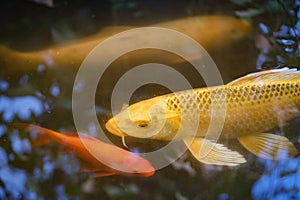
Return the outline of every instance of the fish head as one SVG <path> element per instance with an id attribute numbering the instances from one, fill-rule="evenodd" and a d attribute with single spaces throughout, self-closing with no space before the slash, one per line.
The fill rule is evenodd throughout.
<path id="1" fill-rule="evenodd" d="M 224 47 L 230 44 L 238 41 L 244 38 L 249 34 L 252 29 L 252 25 L 248 21 L 235 18 L 230 16 L 216 15 L 210 16 L 201 16 L 188 18 L 185 22 L 181 29 L 178 28 L 178 30 L 188 35 L 197 41 L 208 51 L 220 49 L 220 47 Z M 187 31 L 186 27 L 189 27 Z"/>
<path id="2" fill-rule="evenodd" d="M 212 16 L 211 19 L 215 25 L 214 27 L 214 31 L 217 31 L 217 35 L 220 36 L 227 37 L 229 41 L 230 40 L 233 41 L 238 40 L 244 38 L 252 29 L 252 24 L 245 20 L 227 16 Z"/>
<path id="3" fill-rule="evenodd" d="M 156 171 L 155 169 L 149 161 L 133 153 L 126 153 L 128 154 L 123 154 L 124 158 L 122 166 L 124 168 L 120 173 L 125 175 L 139 177 L 145 177 L 152 176 L 155 172 Z"/>
<path id="4" fill-rule="evenodd" d="M 170 140 L 176 135 L 176 131 L 181 123 L 178 123 L 178 117 L 177 113 L 170 112 L 167 108 L 164 100 L 159 97 L 146 100 L 133 104 L 116 115 L 109 120 L 106 124 L 107 130 L 113 134 L 117 135 L 122 137 L 129 136 L 140 138 L 156 139 L 163 140 Z"/>

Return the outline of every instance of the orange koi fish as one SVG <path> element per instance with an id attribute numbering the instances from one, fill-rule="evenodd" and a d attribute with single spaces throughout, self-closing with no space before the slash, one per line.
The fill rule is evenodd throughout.
<path id="1" fill-rule="evenodd" d="M 32 144 L 36 146 L 46 144 L 51 141 L 55 141 L 65 146 L 68 150 L 72 150 L 76 156 L 87 163 L 87 167 L 82 171 L 89 172 L 93 172 L 92 178 L 101 177 L 114 175 L 119 174 L 129 176 L 146 177 L 150 176 L 154 174 L 155 170 L 149 161 L 133 153 L 112 145 L 101 141 L 87 134 L 81 133 L 76 136 L 62 134 L 55 131 L 38 126 L 30 124 L 20 123 L 16 123 L 11 126 L 20 129 L 25 129 L 32 132 L 36 134 L 36 138 L 32 138 Z M 102 163 L 101 160 L 106 162 L 106 164 Z M 89 153 L 92 152 L 96 157 Z M 88 146 L 89 150 L 85 147 Z"/>
<path id="2" fill-rule="evenodd" d="M 89 37 L 65 44 L 53 46 L 43 50 L 30 52 L 21 52 L 10 49 L 4 46 L 0 45 L 0 66 L 7 72 L 26 71 L 36 69 L 40 66 L 48 68 L 65 68 L 78 69 L 83 60 L 91 51 L 95 47 L 109 37 L 117 33 L 134 28 L 132 27 L 125 26 L 123 27 L 118 27 L 104 28 L 99 33 Z M 221 15 L 210 15 L 206 16 L 198 16 L 190 17 L 164 22 L 150 25 L 150 27 L 158 27 L 171 29 L 187 35 L 199 43 L 209 52 L 219 49 L 242 39 L 250 32 L 252 28 L 251 24 L 243 20 L 237 19 L 233 17 Z M 142 51 L 133 56 L 131 60 L 139 62 L 139 60 L 143 61 L 152 56 Z M 104 60 L 111 55 L 108 53 L 117 47 L 112 46 L 111 48 L 107 50 L 107 55 L 102 55 Z M 166 46 L 170 45 L 165 40 L 161 39 L 161 45 Z M 178 63 L 178 61 L 170 60 L 168 60 L 168 63 Z M 127 40 L 133 40 L 136 36 L 134 35 Z M 100 68 L 102 66 L 100 62 L 99 64 Z"/>

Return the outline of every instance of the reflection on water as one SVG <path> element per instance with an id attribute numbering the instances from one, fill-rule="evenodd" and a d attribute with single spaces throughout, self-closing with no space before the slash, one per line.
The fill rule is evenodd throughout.
<path id="1" fill-rule="evenodd" d="M 257 37 L 256 45 L 260 52 L 257 62 L 257 69 L 266 69 L 271 68 L 275 66 L 285 66 L 298 67 L 300 60 L 300 42 L 299 38 L 300 34 L 300 13 L 298 8 L 300 4 L 300 1 L 296 1 L 298 0 L 284 3 L 279 1 L 279 6 L 286 12 L 279 27 L 271 28 L 269 26 L 262 22 L 259 24 L 262 34 Z"/>
<path id="2" fill-rule="evenodd" d="M 252 194 L 255 199 L 300 199 L 300 169 L 299 171 L 300 159 L 289 159 L 284 161 L 279 161 L 275 164 L 270 162 L 265 164 L 265 172 L 256 182 L 253 186 L 252 190 Z"/>
<path id="3" fill-rule="evenodd" d="M 8 192 L 12 199 L 16 199 L 20 197 L 20 194 L 22 194 L 26 191 L 26 195 L 30 195 L 25 197 L 28 198 L 32 197 L 26 190 L 25 188 L 26 182 L 27 180 L 26 175 L 24 172 L 24 170 L 22 170 L 15 168 L 11 168 L 6 165 L 2 165 L 0 171 L 0 175 L 1 181 L 5 183 L 5 187 L 4 188 L 6 192 Z M 0 193 L 0 197 L 3 199 L 7 198 L 2 188 L 2 196 Z"/>
<path id="4" fill-rule="evenodd" d="M 2 60 L 0 62 L 0 199 L 131 199 L 135 198 L 146 199 L 221 199 L 300 199 L 300 158 L 292 158 L 281 161 L 266 161 L 247 154 L 243 148 L 229 141 L 229 145 L 235 147 L 247 157 L 248 163 L 235 167 L 216 167 L 199 163 L 187 154 L 171 165 L 158 171 L 153 176 L 145 178 L 115 176 L 92 179 L 86 174 L 79 171 L 84 164 L 73 154 L 54 142 L 40 147 L 32 146 L 27 133 L 10 129 L 7 125 L 12 122 L 23 122 L 39 124 L 61 132 L 74 132 L 71 105 L 71 93 L 76 70 L 47 69 L 43 62 L 36 66 L 35 70 L 7 73 L 1 68 Z M 210 53 L 219 68 L 225 83 L 257 69 L 267 69 L 286 66 L 299 68 L 300 46 L 299 38 L 300 32 L 300 20 L 299 1 L 268 1 L 264 4 L 257 4 L 257 0 L 247 1 L 242 5 L 236 1 L 218 1 L 211 3 L 204 1 L 167 1 L 160 3 L 149 1 L 140 2 L 129 0 L 123 1 L 108 1 L 100 3 L 87 3 L 83 1 L 70 2 L 66 1 L 43 1 L 50 7 L 39 5 L 29 1 L 10 1 L 2 2 L 0 7 L 1 15 L 0 19 L 1 25 L 0 42 L 6 46 L 14 49 L 31 51 L 45 49 L 58 41 L 82 37 L 98 31 L 105 25 L 125 25 L 144 26 L 189 16 L 222 14 L 233 15 L 238 9 L 240 14 L 251 18 L 254 31 L 243 40 L 220 49 L 214 49 Z M 108 94 L 112 86 L 106 84 L 97 97 L 96 111 L 99 116 L 99 122 L 103 125 L 111 115 L 110 104 L 104 94 Z M 157 141 L 146 141 L 129 138 L 126 142 L 133 151 L 151 150 L 164 145 Z M 286 124 L 288 128 L 283 128 L 284 134 L 294 143 L 299 146 L 299 119 Z M 143 99 L 167 92 L 154 86 L 136 94 L 135 99 Z M 113 142 L 122 148 L 122 143 L 120 139 L 107 133 Z M 193 72 L 181 65 L 180 70 L 193 78 Z M 53 66 L 55 61 L 49 57 L 43 57 L 45 63 Z M 108 78 L 113 81 L 118 75 L 114 68 Z M 197 87 L 202 86 L 196 77 L 194 82 Z M 271 8 L 272 3 L 277 5 Z"/>
<path id="5" fill-rule="evenodd" d="M 32 96 L 28 96 L 11 98 L 6 96 L 1 96 L 0 99 L 0 111 L 2 114 L 2 118 L 4 122 L 12 122 L 15 117 L 19 117 L 22 120 L 27 120 L 33 115 L 34 117 L 38 117 L 45 111 L 45 107 L 42 101 L 36 97 Z"/>

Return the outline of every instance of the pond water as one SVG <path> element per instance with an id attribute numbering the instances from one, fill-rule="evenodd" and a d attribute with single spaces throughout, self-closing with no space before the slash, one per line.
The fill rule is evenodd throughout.
<path id="1" fill-rule="evenodd" d="M 28 131 L 12 129 L 10 125 L 19 122 L 38 125 L 63 133 L 76 133 L 72 105 L 72 95 L 75 80 L 80 64 L 95 45 L 85 45 L 90 41 L 108 37 L 133 27 L 142 27 L 157 26 L 175 29 L 189 35 L 194 29 L 197 34 L 204 36 L 200 43 L 206 49 L 216 65 L 224 84 L 252 72 L 283 67 L 300 68 L 300 1 L 247 0 L 215 1 L 209 2 L 202 0 L 174 1 L 168 0 L 162 2 L 147 0 L 142 1 L 130 0 L 87 1 L 49 0 L 7 0 L 1 2 L 0 13 L 0 199 L 175 199 L 179 200 L 192 199 L 300 199 L 300 159 L 296 157 L 276 161 L 259 158 L 248 152 L 235 140 L 229 140 L 224 142 L 239 152 L 247 159 L 246 163 L 233 167 L 209 165 L 198 162 L 188 151 L 180 158 L 169 165 L 157 170 L 154 175 L 147 177 L 127 176 L 123 174 L 94 178 L 82 170 L 85 166 L 83 161 L 72 151 L 66 150 L 60 142 L 51 142 L 41 145 L 33 145 Z M 160 63 L 168 65 L 175 69 L 187 79 L 193 88 L 206 87 L 205 78 L 198 74 L 192 66 L 173 52 L 157 51 L 148 48 L 123 54 L 110 65 L 101 77 L 94 97 L 87 98 L 95 101 L 95 111 L 99 123 L 107 137 L 114 145 L 132 152 L 146 152 L 161 148 L 166 145 L 165 141 L 126 137 L 127 149 L 123 144 L 121 138 L 112 134 L 105 128 L 105 124 L 112 116 L 111 100 L 114 87 L 123 75 L 135 66 L 147 63 Z M 171 89 L 157 84 L 145 84 L 138 87 L 129 99 L 131 103 L 169 93 Z M 299 138 L 300 117 L 296 117 L 280 127 L 275 127 L 270 133 L 285 135 L 300 151 Z M 218 16 L 215 20 L 201 18 L 190 22 L 184 21 L 178 24 L 170 25 L 174 20 L 186 19 L 194 16 Z M 117 44 L 106 51 L 98 59 L 119 51 L 122 46 Z M 208 24 L 199 32 L 194 28 L 202 19 Z M 247 29 L 240 24 L 233 25 L 233 20 L 247 20 Z M 90 134 L 99 137 L 93 123 L 89 126 Z M 161 37 L 158 42 L 162 45 L 169 39 Z M 143 82 L 140 76 L 131 82 Z M 230 25 L 234 31 L 225 32 Z M 82 109 L 82 116 L 90 115 Z M 213 23 L 221 23 L 215 29 Z M 173 80 L 174 85 L 178 84 L 178 80 Z M 234 17 L 228 20 L 225 16 Z M 180 86 L 178 90 L 187 88 Z"/>

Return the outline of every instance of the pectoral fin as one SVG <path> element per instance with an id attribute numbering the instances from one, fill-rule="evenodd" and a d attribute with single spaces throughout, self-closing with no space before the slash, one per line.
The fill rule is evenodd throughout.
<path id="1" fill-rule="evenodd" d="M 266 159 L 274 159 L 272 160 L 284 159 L 284 158 L 296 156 L 298 153 L 297 149 L 294 146 L 286 137 L 280 136 L 273 134 L 266 133 L 262 133 L 260 134 L 251 135 L 240 137 L 238 138 L 239 142 L 248 150 L 252 153 L 259 157 Z"/>
<path id="2" fill-rule="evenodd" d="M 85 167 L 81 167 L 80 171 L 86 173 L 87 173 L 91 176 L 90 177 L 94 178 L 98 178 L 108 176 L 116 175 L 116 172 L 108 170 L 105 169 L 105 167 L 102 169 L 98 167 L 100 166 L 95 166 L 87 164 L 85 164 Z"/>
<path id="3" fill-rule="evenodd" d="M 91 178 L 99 178 L 103 177 L 116 175 L 116 174 L 115 172 L 101 171 L 95 171 L 85 170 L 81 170 L 81 172 L 83 172 L 88 173 Z"/>
<path id="4" fill-rule="evenodd" d="M 92 178 L 99 178 L 109 176 L 116 175 L 116 173 L 112 172 L 98 172 L 91 175 Z"/>
<path id="5" fill-rule="evenodd" d="M 238 165 L 242 163 L 245 163 L 246 161 L 243 156 L 239 153 L 231 150 L 221 144 L 215 143 L 203 138 L 187 138 L 183 140 L 193 155 L 196 159 L 203 163 L 216 165 L 227 166 L 233 166 Z"/>

